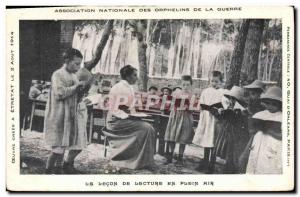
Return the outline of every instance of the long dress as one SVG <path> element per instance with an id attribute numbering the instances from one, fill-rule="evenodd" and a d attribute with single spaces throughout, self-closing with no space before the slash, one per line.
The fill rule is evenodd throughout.
<path id="1" fill-rule="evenodd" d="M 250 152 L 250 148 L 252 144 L 255 133 L 249 133 L 249 139 L 239 159 L 239 169 L 240 173 L 246 173 L 247 166 L 249 158 Z M 265 109 L 263 105 L 261 104 L 260 99 L 256 99 L 258 100 L 251 100 L 248 106 L 248 121 L 247 119 L 248 124 L 246 129 L 249 131 L 248 125 L 249 125 L 250 120 L 255 113 L 256 115 L 256 113 L 264 110 Z"/>
<path id="2" fill-rule="evenodd" d="M 182 102 L 181 99 L 176 99 L 175 105 L 175 109 L 171 111 L 170 115 L 165 134 L 165 141 L 169 141 L 178 143 L 183 144 L 191 144 L 193 137 L 194 133 L 193 126 L 193 119 L 192 112 L 188 110 L 189 104 L 189 99 L 185 99 L 184 104 L 185 102 L 185 108 L 187 109 L 180 109 L 178 108 Z"/>
<path id="3" fill-rule="evenodd" d="M 282 174 L 282 140 L 276 138 L 265 131 L 261 130 L 255 134 L 252 144 L 248 163 L 246 173 L 249 174 Z M 266 110 L 254 114 L 253 118 L 260 119 L 264 121 L 270 121 L 274 122 L 274 124 L 278 123 L 281 125 L 282 119 L 282 112 L 271 113 Z M 268 129 L 273 128 L 269 126 Z M 281 131 L 281 126 L 280 126 L 279 130 Z"/>
<path id="4" fill-rule="evenodd" d="M 52 87 L 51 85 L 50 94 L 46 106 L 44 124 L 44 134 L 46 145 L 53 147 L 57 146 L 60 147 L 69 147 L 75 145 L 78 141 L 77 109 L 77 99 L 76 84 L 78 81 L 76 75 L 67 71 L 64 64 L 64 66 L 53 73 L 51 80 Z"/>
<path id="5" fill-rule="evenodd" d="M 118 118 L 124 115 L 125 111 L 130 112 L 134 111 L 133 108 L 132 103 L 134 103 L 134 92 L 131 86 L 130 86 L 126 80 L 122 80 L 114 86 L 113 86 L 110 92 L 110 98 L 115 98 L 120 95 L 124 96 L 128 98 L 128 102 L 122 106 L 117 106 L 118 108 L 111 107 L 108 113 L 107 118 L 107 126 L 108 130 L 103 132 L 106 135 L 109 142 L 109 146 L 111 151 L 111 156 L 110 158 L 113 165 L 120 167 L 128 168 L 133 169 L 140 169 L 154 164 L 155 140 L 155 131 L 150 124 L 139 119 L 129 118 L 124 119 Z M 124 108 L 128 108 L 127 110 Z"/>
<path id="6" fill-rule="evenodd" d="M 240 173 L 239 166 L 239 159 L 248 141 L 249 137 L 248 133 L 245 127 L 247 121 L 247 117 L 243 116 L 240 109 L 225 109 L 222 115 L 220 115 L 220 121 L 218 122 L 216 132 L 217 134 L 214 153 L 216 156 L 226 160 L 226 163 L 224 167 L 223 173 L 229 174 L 233 174 Z"/>
<path id="7" fill-rule="evenodd" d="M 213 114 L 206 110 L 201 110 L 200 113 L 199 117 L 199 121 L 192 143 L 194 144 L 203 147 L 211 148 L 214 147 L 215 135 L 215 128 L 217 121 L 217 119 Z M 217 89 L 210 87 L 208 88 L 203 90 L 203 91 L 200 97 L 200 104 L 204 104 L 210 106 L 214 104 L 219 103 L 222 101 L 223 91 L 223 89 Z"/>

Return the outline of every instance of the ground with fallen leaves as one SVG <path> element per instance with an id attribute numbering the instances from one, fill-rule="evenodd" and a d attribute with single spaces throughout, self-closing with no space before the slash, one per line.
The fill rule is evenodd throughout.
<path id="1" fill-rule="evenodd" d="M 82 174 L 203 174 L 195 170 L 198 164 L 201 159 L 203 154 L 203 150 L 201 148 L 193 146 L 187 146 L 186 149 L 184 159 L 184 166 L 179 166 L 175 165 L 176 160 L 174 160 L 174 163 L 166 165 L 164 164 L 166 160 L 163 156 L 157 154 L 154 156 L 155 162 L 158 168 L 154 170 L 148 170 L 144 169 L 138 170 L 125 169 L 125 168 L 120 169 L 115 167 L 110 164 L 109 157 L 109 149 L 106 157 L 104 157 L 104 146 L 101 144 L 92 143 L 84 150 L 78 156 L 75 161 L 75 168 L 82 172 Z M 32 131 L 26 130 L 22 132 L 22 136 L 20 140 L 21 158 L 21 174 L 43 174 L 45 168 L 47 157 L 50 152 L 46 147 L 43 140 L 43 133 Z"/>

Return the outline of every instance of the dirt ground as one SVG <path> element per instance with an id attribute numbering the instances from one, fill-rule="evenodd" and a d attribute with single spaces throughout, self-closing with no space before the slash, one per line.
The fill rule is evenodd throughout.
<path id="1" fill-rule="evenodd" d="M 197 164 L 201 159 L 204 151 L 200 148 L 192 146 L 187 146 L 185 153 L 184 160 L 184 166 L 176 166 L 175 163 L 164 165 L 164 162 L 167 160 L 162 156 L 157 154 L 154 156 L 156 164 L 158 168 L 153 171 L 142 169 L 144 170 L 133 170 L 124 168 L 120 169 L 110 165 L 109 158 L 109 149 L 106 157 L 104 157 L 104 148 L 102 144 L 98 144 L 92 143 L 84 150 L 78 156 L 75 161 L 75 168 L 80 171 L 84 174 L 203 174 L 195 170 Z M 32 131 L 26 130 L 22 132 L 22 136 L 20 141 L 21 157 L 21 174 L 43 174 L 45 168 L 47 157 L 50 152 L 46 147 L 43 140 L 43 133 Z"/>

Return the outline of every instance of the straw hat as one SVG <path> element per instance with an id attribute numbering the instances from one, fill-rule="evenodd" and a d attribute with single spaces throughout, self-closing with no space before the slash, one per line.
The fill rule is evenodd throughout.
<path id="1" fill-rule="evenodd" d="M 282 102 L 282 91 L 280 87 L 274 86 L 269 88 L 268 88 L 266 92 L 265 93 L 261 95 L 261 99 L 269 99 L 276 100 Z"/>
<path id="2" fill-rule="evenodd" d="M 228 90 L 227 90 L 224 92 L 224 96 L 229 96 L 233 97 L 239 101 L 243 101 L 244 97 L 244 91 L 241 87 L 235 86 L 233 86 L 230 91 Z"/>
<path id="3" fill-rule="evenodd" d="M 173 91 L 175 91 L 177 89 L 183 90 L 182 89 L 180 86 L 175 86 L 174 88 L 173 86 Z"/>
<path id="4" fill-rule="evenodd" d="M 159 89 L 155 86 L 150 86 L 148 89 L 149 92 L 152 88 L 153 89 L 157 91 Z"/>
<path id="5" fill-rule="evenodd" d="M 172 91 L 172 89 L 170 87 L 166 86 L 162 88 L 161 89 L 162 93 L 164 89 L 168 89 L 171 93 Z"/>
<path id="6" fill-rule="evenodd" d="M 243 87 L 246 89 L 261 89 L 263 92 L 264 88 L 264 83 L 260 80 L 256 80 L 252 82 L 252 83 Z"/>

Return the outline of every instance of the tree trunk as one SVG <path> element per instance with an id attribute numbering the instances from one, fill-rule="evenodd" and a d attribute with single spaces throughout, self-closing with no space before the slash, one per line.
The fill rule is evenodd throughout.
<path id="1" fill-rule="evenodd" d="M 268 72 L 269 58 L 269 47 L 267 47 L 266 58 L 265 66 L 264 69 L 263 80 L 267 81 L 268 77 Z"/>
<path id="2" fill-rule="evenodd" d="M 272 69 L 275 57 L 275 52 L 273 52 L 270 64 L 269 68 L 269 72 L 267 80 L 270 81 L 271 81 L 271 79 Z"/>
<path id="3" fill-rule="evenodd" d="M 242 70 L 247 76 L 247 82 L 251 82 L 257 79 L 258 77 L 258 64 L 260 47 L 264 28 L 264 24 L 265 20 L 261 19 L 257 19 L 255 20 L 251 20 L 249 27 L 246 44 L 245 43 L 244 57 L 243 61 Z"/>
<path id="4" fill-rule="evenodd" d="M 262 56 L 262 49 L 263 51 L 262 44 L 260 47 L 258 61 L 258 79 L 261 80 L 262 80 L 261 70 L 262 64 L 261 58 Z"/>
<path id="5" fill-rule="evenodd" d="M 232 86 L 236 85 L 239 85 L 240 78 L 240 74 L 241 68 L 243 61 L 244 50 L 247 36 L 249 27 L 250 20 L 249 19 L 245 19 L 247 20 L 244 20 L 235 39 L 234 46 L 235 44 L 234 48 L 230 65 L 230 68 L 227 77 L 226 85 L 225 85 L 229 90 Z"/>
<path id="6" fill-rule="evenodd" d="M 139 90 L 146 92 L 147 90 L 148 78 L 147 59 L 146 53 L 147 47 L 147 45 L 145 41 L 145 35 L 147 27 L 145 28 L 143 28 L 141 22 L 139 21 L 137 26 L 138 26 L 137 30 L 138 46 L 138 52 L 139 70 Z"/>
<path id="7" fill-rule="evenodd" d="M 268 80 L 271 81 L 271 77 L 273 65 L 274 60 L 275 56 L 275 52 L 276 54 L 275 49 L 274 43 L 275 39 L 274 33 L 273 35 L 272 38 L 273 36 L 272 42 L 273 40 L 272 47 L 272 57 L 270 65 L 269 70 Z M 275 18 L 275 22 L 274 26 L 276 27 L 276 23 L 277 21 Z"/>
<path id="8" fill-rule="evenodd" d="M 114 20 L 108 20 L 108 23 L 106 25 L 100 41 L 97 47 L 96 52 L 94 56 L 91 61 L 85 62 L 84 63 L 84 67 L 90 71 L 95 67 L 101 58 L 102 52 L 104 48 L 105 47 L 108 40 L 111 32 L 113 28 L 113 26 Z"/>

